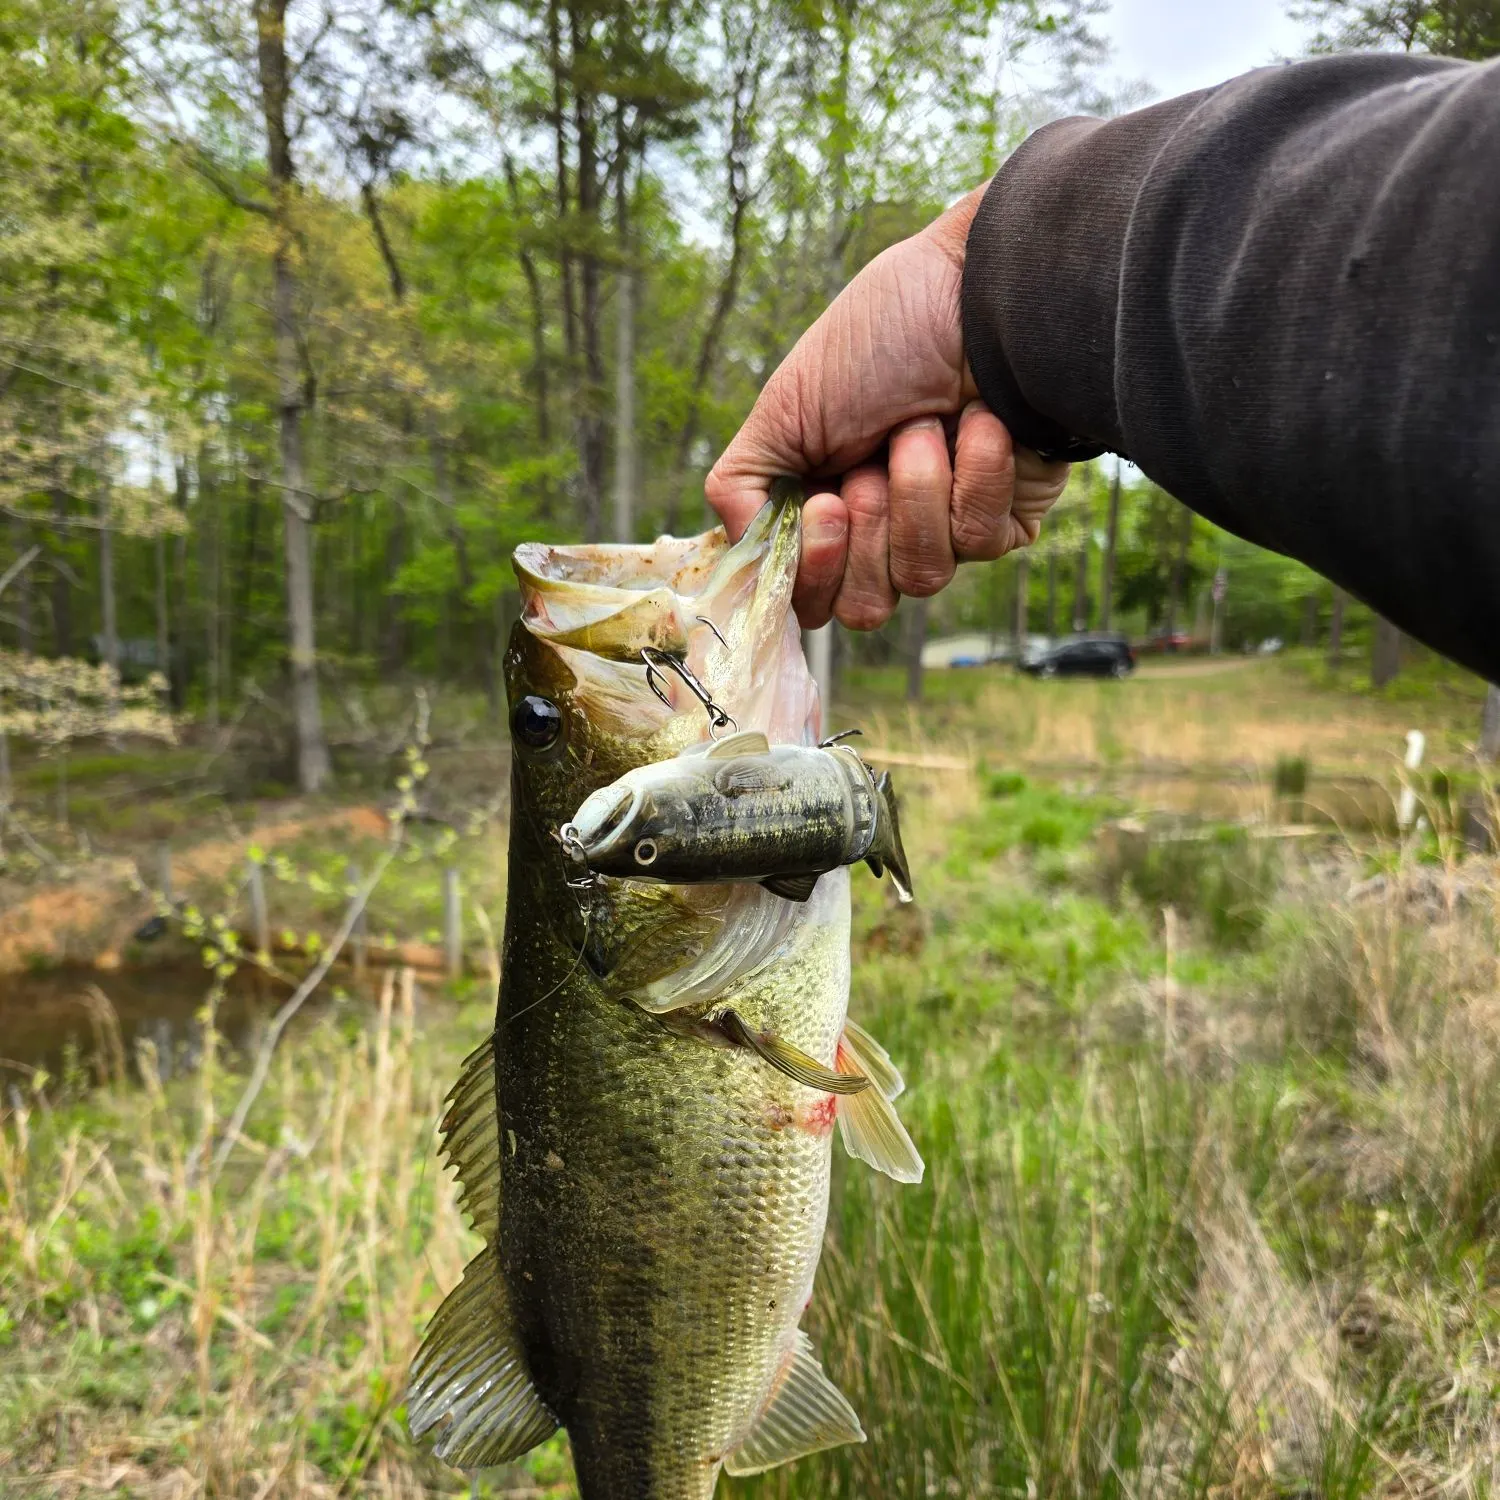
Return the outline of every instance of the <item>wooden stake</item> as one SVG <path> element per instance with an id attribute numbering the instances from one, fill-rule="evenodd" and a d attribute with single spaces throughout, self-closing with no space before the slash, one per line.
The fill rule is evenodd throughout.
<path id="1" fill-rule="evenodd" d="M 258 954 L 263 958 L 269 957 L 270 948 L 270 936 L 263 867 L 259 861 L 251 859 L 248 865 L 248 877 L 247 881 L 251 908 L 251 920 L 252 936 Z"/>

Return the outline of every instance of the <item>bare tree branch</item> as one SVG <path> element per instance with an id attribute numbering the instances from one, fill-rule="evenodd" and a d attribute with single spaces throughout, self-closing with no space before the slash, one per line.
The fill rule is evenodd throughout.
<path id="1" fill-rule="evenodd" d="M 8 586 L 25 570 L 36 557 L 40 555 L 41 549 L 39 545 L 32 545 L 29 549 L 16 559 L 6 571 L 0 575 L 0 595 L 3 595 Z"/>

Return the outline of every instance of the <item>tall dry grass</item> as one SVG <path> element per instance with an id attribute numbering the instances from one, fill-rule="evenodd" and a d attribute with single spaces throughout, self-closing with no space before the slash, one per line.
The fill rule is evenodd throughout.
<path id="1" fill-rule="evenodd" d="M 0 1127 L 0 1279 L 7 1335 L 3 1388 L 5 1493 L 68 1496 L 119 1488 L 164 1497 L 423 1493 L 443 1472 L 412 1453 L 398 1417 L 406 1367 L 424 1321 L 474 1249 L 432 1156 L 434 1125 L 456 1053 L 435 1055 L 417 1028 L 417 989 L 407 971 L 387 976 L 368 1024 L 326 1019 L 305 1030 L 279 1056 L 251 1129 L 239 1138 L 221 1176 L 212 1171 L 212 1150 L 237 1081 L 225 1078 L 209 1002 L 200 1067 L 180 1091 L 164 1089 L 149 1045 L 142 1048 L 139 1088 L 119 1077 L 65 1116 L 36 1094 Z M 99 1410 L 40 1378 L 61 1351 L 112 1396 Z M 97 1007 L 106 1037 L 111 1025 L 105 1001 Z M 117 1033 L 106 1054 L 121 1060 Z"/>

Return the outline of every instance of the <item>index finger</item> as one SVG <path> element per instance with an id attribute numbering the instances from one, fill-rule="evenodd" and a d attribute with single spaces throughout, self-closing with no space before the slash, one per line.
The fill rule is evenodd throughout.
<path id="1" fill-rule="evenodd" d="M 770 390 L 768 386 L 747 420 L 710 471 L 703 486 L 707 502 L 723 522 L 730 540 L 736 541 L 771 496 L 773 484 L 781 477 L 801 475 L 805 470 L 805 460 L 777 437 L 773 424 L 760 420 L 760 408 Z"/>

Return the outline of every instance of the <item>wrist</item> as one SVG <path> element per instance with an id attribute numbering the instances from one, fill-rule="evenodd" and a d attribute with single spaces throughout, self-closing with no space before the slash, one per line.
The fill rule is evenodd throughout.
<path id="1" fill-rule="evenodd" d="M 988 179 L 953 203 L 922 232 L 961 271 L 966 255 L 967 243 L 972 225 L 989 183 Z"/>

